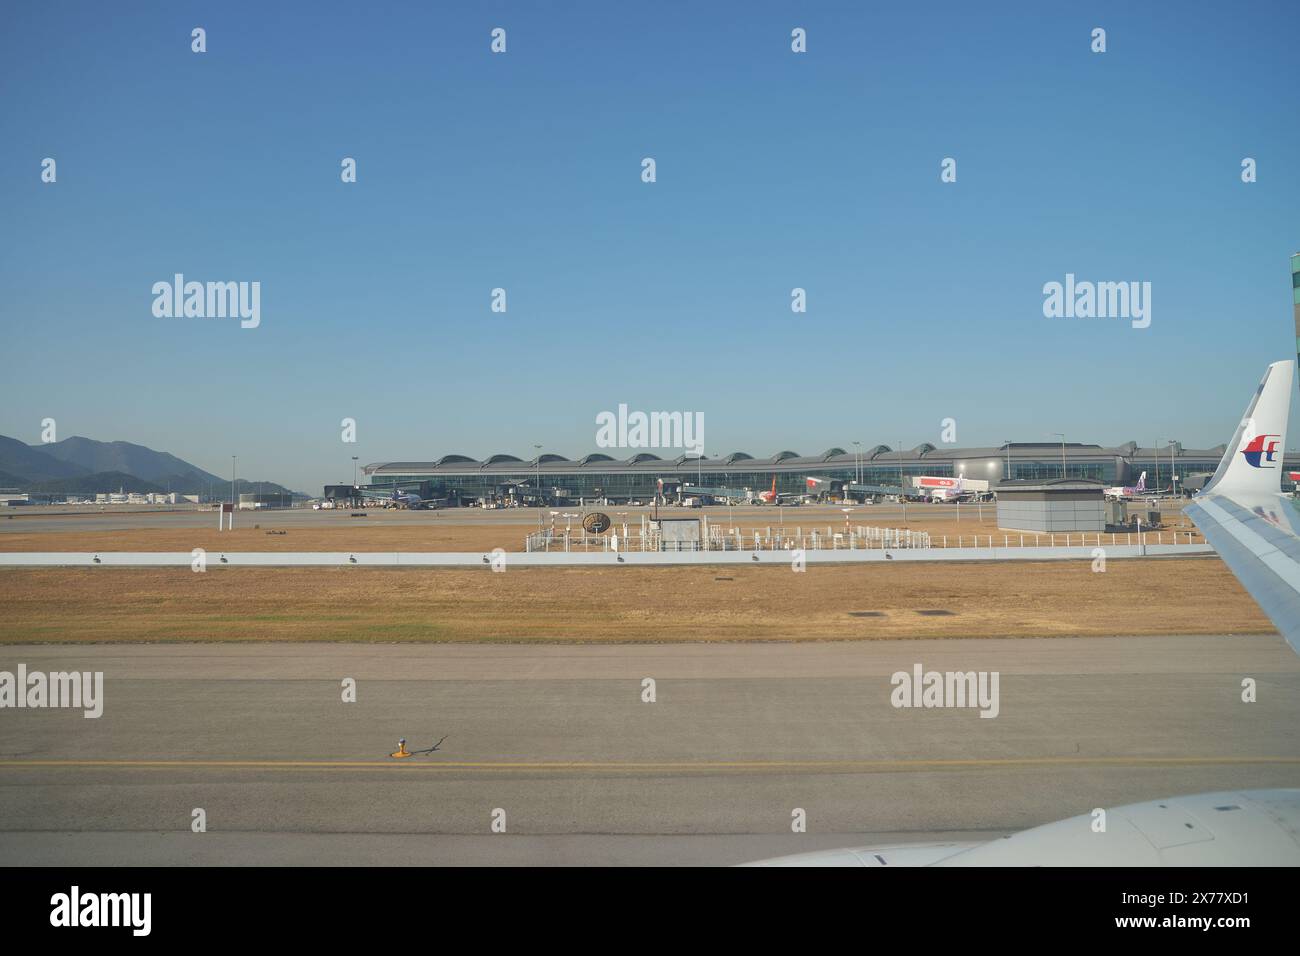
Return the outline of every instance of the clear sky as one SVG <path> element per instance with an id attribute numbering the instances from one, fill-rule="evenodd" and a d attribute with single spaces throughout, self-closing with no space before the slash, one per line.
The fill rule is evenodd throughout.
<path id="1" fill-rule="evenodd" d="M 630 3 L 529 1 L 516 3 L 6 3 L 0 10 L 0 307 L 4 335 L 0 433 L 37 443 L 43 417 L 57 420 L 59 435 L 140 442 L 223 474 L 238 453 L 241 473 L 319 494 L 322 483 L 351 479 L 351 455 L 365 462 L 547 450 L 575 457 L 595 450 L 596 414 L 618 408 L 703 412 L 706 453 L 819 452 L 832 445 L 940 442 L 941 419 L 955 417 L 959 446 L 1066 438 L 1108 444 L 1176 439 L 1196 448 L 1226 442 L 1267 362 L 1293 356 L 1288 256 L 1300 248 L 1300 60 L 1295 3 Z M 1151 282 L 1151 327 L 1136 330 L 1124 319 L 1045 319 L 1043 285 L 1069 273 L 1082 280 Z M 179 272 L 194 281 L 260 281 L 261 326 L 242 330 L 235 319 L 155 318 L 151 287 Z M 357 419 L 357 444 L 340 441 L 342 418 Z M 191 53 L 192 28 L 207 29 L 207 53 Z M 792 28 L 806 28 L 808 53 L 791 52 Z M 506 29 L 507 53 L 489 51 L 492 28 Z M 357 183 L 340 181 L 342 158 L 357 159 Z M 492 288 L 506 288 L 507 313 L 490 311 Z M 807 313 L 791 312 L 792 288 L 807 289 Z M 939 181 L 943 158 L 957 159 L 957 182 Z M 1241 182 L 1242 158 L 1256 159 L 1258 182 Z M 1106 29 L 1106 53 L 1090 52 L 1092 28 Z M 642 158 L 656 159 L 657 183 L 642 183 Z M 57 183 L 41 182 L 43 158 L 57 160 Z"/>

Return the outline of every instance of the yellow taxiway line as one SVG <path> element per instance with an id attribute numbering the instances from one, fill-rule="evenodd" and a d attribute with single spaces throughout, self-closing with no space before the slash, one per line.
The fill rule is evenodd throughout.
<path id="1" fill-rule="evenodd" d="M 1272 756 L 1230 756 L 1134 757 L 1057 757 L 846 760 L 690 761 L 465 761 L 325 760 L 97 759 L 0 759 L 0 769 L 148 769 L 353 770 L 497 771 L 550 772 L 558 771 L 609 772 L 800 772 L 805 771 L 882 772 L 1058 766 L 1107 767 L 1250 765 L 1300 765 L 1300 757 Z"/>

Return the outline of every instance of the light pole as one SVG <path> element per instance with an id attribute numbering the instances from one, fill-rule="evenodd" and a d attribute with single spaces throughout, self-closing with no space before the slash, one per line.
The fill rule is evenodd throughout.
<path id="1" fill-rule="evenodd" d="M 358 475 L 358 456 L 350 456 L 354 464 L 354 471 L 353 494 L 355 498 L 359 496 Z"/>
<path id="2" fill-rule="evenodd" d="M 1006 471 L 1004 475 L 1004 480 L 1011 481 L 1010 455 L 1010 450 L 1011 440 L 1004 440 L 1004 446 L 1006 450 Z"/>
<path id="3" fill-rule="evenodd" d="M 540 461 L 542 445 L 534 443 L 536 454 L 535 467 L 536 465 L 536 492 L 538 499 L 538 513 L 539 531 L 543 526 L 540 472 Z"/>
<path id="4" fill-rule="evenodd" d="M 1061 437 L 1062 463 L 1062 478 L 1065 479 L 1067 477 L 1066 472 L 1066 461 L 1065 438 L 1065 433 L 1051 433 L 1052 435 Z"/>
<path id="5" fill-rule="evenodd" d="M 898 441 L 898 452 L 900 483 L 900 499 L 902 507 L 905 526 L 908 524 L 907 511 L 907 497 L 905 492 L 904 483 L 902 448 L 902 442 L 900 438 Z"/>
<path id="6" fill-rule="evenodd" d="M 236 481 L 236 468 L 237 456 L 232 455 L 232 495 L 231 502 L 233 511 L 236 501 L 235 493 Z"/>
<path id="7" fill-rule="evenodd" d="M 1155 469 L 1155 482 L 1154 487 L 1158 497 L 1160 489 L 1159 472 L 1159 451 L 1160 439 L 1157 439 L 1157 443 L 1153 450 L 1153 454 Z"/>
<path id="8" fill-rule="evenodd" d="M 1174 497 L 1177 498 L 1177 487 L 1176 482 L 1179 480 L 1176 471 L 1175 453 L 1178 442 L 1174 439 L 1168 439 L 1171 458 L 1171 488 L 1174 493 Z"/>
<path id="9" fill-rule="evenodd" d="M 1177 506 L 1177 479 L 1175 460 L 1174 461 L 1176 440 L 1170 438 L 1168 441 L 1170 451 L 1171 463 L 1171 488 L 1172 496 L 1175 500 L 1175 509 Z M 1157 448 L 1156 452 L 1157 460 L 1159 452 Z M 1163 513 L 1161 521 L 1163 522 Z"/>
<path id="10" fill-rule="evenodd" d="M 855 447 L 855 483 L 862 484 L 860 458 L 860 441 L 854 440 L 853 444 Z"/>

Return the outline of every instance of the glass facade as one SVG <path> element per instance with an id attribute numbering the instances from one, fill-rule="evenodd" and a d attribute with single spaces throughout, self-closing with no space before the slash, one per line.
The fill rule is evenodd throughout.
<path id="1" fill-rule="evenodd" d="M 1054 460 L 1037 460 L 1029 461 L 1013 459 L 1011 463 L 1011 479 L 1042 480 L 1062 477 L 1062 463 L 1059 457 Z M 1072 462 L 1067 459 L 1065 466 L 1065 478 L 1086 478 L 1112 482 L 1116 479 L 1117 466 L 1112 462 L 1089 461 L 1081 462 Z"/>
<path id="2" fill-rule="evenodd" d="M 985 478 L 995 485 L 1008 468 L 1007 449 L 934 449 L 927 447 L 892 461 L 888 451 L 855 462 L 851 454 L 809 459 L 789 454 L 761 460 L 740 455 L 698 461 L 692 458 L 656 460 L 644 454 L 627 461 L 597 454 L 574 462 L 551 455 L 543 456 L 539 477 L 537 462 L 498 455 L 483 463 L 463 456 L 448 456 L 435 463 L 397 463 L 366 467 L 374 488 L 410 490 L 427 481 L 421 490 L 435 498 L 449 498 L 462 503 L 516 499 L 535 502 L 539 483 L 545 500 L 558 504 L 604 498 L 616 501 L 649 500 L 656 493 L 659 478 L 672 489 L 696 486 L 738 498 L 771 489 L 774 478 L 777 492 L 788 495 L 823 494 L 852 482 L 887 487 L 911 487 L 911 478 L 919 476 L 955 477 L 959 466 L 967 478 Z M 1065 477 L 1099 480 L 1107 485 L 1132 485 L 1145 470 L 1148 489 L 1168 489 L 1172 480 L 1169 454 L 1072 444 L 1066 447 Z M 1009 458 L 1010 479 L 1039 481 L 1061 477 L 1062 467 L 1059 445 L 1012 445 Z M 1181 485 L 1189 476 L 1213 473 L 1220 461 L 1214 451 L 1175 455 L 1172 465 Z M 1283 487 L 1289 492 L 1294 486 L 1285 473 L 1300 469 L 1300 460 L 1292 454 L 1284 464 Z M 822 479 L 810 490 L 806 478 Z"/>
<path id="3" fill-rule="evenodd" d="M 797 471 L 710 466 L 698 467 L 689 461 L 676 467 L 671 461 L 654 471 L 630 471 L 601 468 L 599 463 L 560 472 L 553 464 L 542 469 L 539 482 L 547 498 L 573 501 L 599 498 L 647 500 L 655 494 L 659 480 L 680 485 L 724 489 L 741 498 L 747 489 L 756 492 L 771 490 L 774 478 L 778 493 L 797 495 L 808 493 L 807 476 L 841 484 L 854 482 L 857 470 L 852 464 L 802 469 Z M 537 472 L 522 468 L 507 475 L 493 469 L 474 472 L 448 473 L 420 472 L 373 474 L 370 484 L 378 489 L 405 488 L 428 481 L 431 497 L 494 500 L 512 496 L 532 498 L 539 481 Z M 874 463 L 861 467 L 862 483 L 887 486 L 899 485 L 900 467 Z M 952 476 L 952 466 L 947 464 L 926 465 L 905 461 L 901 469 L 905 480 L 919 475 Z"/>
<path id="4" fill-rule="evenodd" d="M 675 485 L 725 489 L 741 499 L 747 489 L 754 492 L 771 490 L 774 478 L 778 493 L 797 495 L 808 493 L 806 477 L 816 477 L 829 482 L 849 483 L 855 480 L 855 466 L 801 469 L 797 472 L 709 467 L 699 468 L 688 462 L 676 467 L 670 461 L 657 471 L 626 471 L 599 468 L 599 463 L 562 472 L 549 465 L 539 475 L 524 468 L 505 476 L 497 472 L 443 474 L 414 471 L 402 474 L 377 474 L 372 477 L 371 486 L 384 489 L 405 488 L 427 480 L 433 497 L 453 497 L 465 500 L 496 500 L 511 496 L 531 498 L 539 482 L 547 499 L 574 501 L 600 498 L 647 500 L 656 493 L 659 479 Z M 896 486 L 899 482 L 899 467 L 863 467 L 863 483 Z M 951 466 L 932 468 L 904 462 L 903 477 L 918 475 L 951 476 Z"/>
<path id="5" fill-rule="evenodd" d="M 1219 458 L 1207 458 L 1175 457 L 1173 461 L 1167 454 L 1156 457 L 1152 456 L 1135 456 L 1130 459 L 1131 480 L 1136 481 L 1138 475 L 1145 470 L 1147 474 L 1147 486 L 1152 489 L 1167 488 L 1171 485 L 1171 472 L 1177 476 L 1179 484 L 1185 482 L 1188 476 L 1212 473 L 1218 468 Z"/>

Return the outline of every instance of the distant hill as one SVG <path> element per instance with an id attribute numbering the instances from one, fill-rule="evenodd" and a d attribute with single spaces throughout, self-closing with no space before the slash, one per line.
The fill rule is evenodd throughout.
<path id="1" fill-rule="evenodd" d="M 30 492 L 89 496 L 101 493 L 163 493 L 169 491 L 187 494 L 211 495 L 219 500 L 229 500 L 231 489 L 230 480 L 214 482 L 210 487 L 206 483 L 201 489 L 182 487 L 175 482 L 169 487 L 118 471 L 107 471 L 87 475 L 36 482 L 18 482 L 4 487 L 17 487 Z M 256 482 L 239 479 L 235 486 L 235 495 L 251 493 L 283 495 L 287 498 L 304 497 L 275 483 L 269 482 Z"/>
<path id="2" fill-rule="evenodd" d="M 0 436 L 0 486 L 34 492 L 86 495 L 103 492 L 173 492 L 224 497 L 230 494 L 230 480 L 205 471 L 173 455 L 128 442 L 102 442 L 78 436 L 50 444 L 29 445 L 12 438 Z M 296 497 L 305 497 L 273 482 L 241 479 L 236 483 L 236 493 L 283 494 Z"/>
<path id="3" fill-rule="evenodd" d="M 194 490 L 221 482 L 221 478 L 196 467 L 168 453 L 155 451 L 146 447 L 123 441 L 101 442 L 78 436 L 74 436 L 55 443 L 28 447 L 77 467 L 88 473 L 119 472 L 166 487 L 169 481 L 176 490 Z"/>
<path id="4" fill-rule="evenodd" d="M 6 472 L 0 471 L 0 488 L 7 488 L 5 489 L 17 488 L 30 483 L 18 476 L 13 475 Z"/>
<path id="5" fill-rule="evenodd" d="M 45 453 L 39 446 L 35 448 L 13 438 L 0 436 L 0 472 L 19 477 L 25 482 L 65 478 L 89 473 L 90 469 Z"/>

